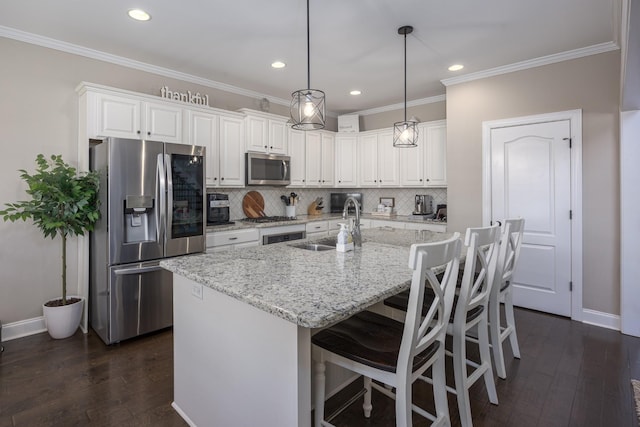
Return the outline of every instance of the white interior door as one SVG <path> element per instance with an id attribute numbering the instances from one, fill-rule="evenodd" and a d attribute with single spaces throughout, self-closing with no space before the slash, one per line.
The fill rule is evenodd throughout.
<path id="1" fill-rule="evenodd" d="M 571 150 L 570 146 L 571 130 L 570 119 L 548 122 L 504 127 L 491 129 L 490 155 L 491 175 L 491 221 L 519 217 L 526 219 L 520 259 L 512 283 L 514 287 L 514 305 L 566 316 L 572 316 L 571 279 Z"/>

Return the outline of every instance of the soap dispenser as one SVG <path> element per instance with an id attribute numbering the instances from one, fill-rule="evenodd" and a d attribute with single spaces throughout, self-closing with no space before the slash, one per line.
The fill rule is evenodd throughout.
<path id="1" fill-rule="evenodd" d="M 348 230 L 347 223 L 339 223 L 340 229 L 337 238 L 336 250 L 340 252 L 345 252 L 353 250 L 353 243 L 351 234 Z"/>

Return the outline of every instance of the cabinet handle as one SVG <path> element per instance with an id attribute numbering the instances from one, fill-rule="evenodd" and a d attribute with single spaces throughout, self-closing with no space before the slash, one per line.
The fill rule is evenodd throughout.
<path id="1" fill-rule="evenodd" d="M 341 180 L 337 181 L 340 183 L 341 183 Z"/>
<path id="2" fill-rule="evenodd" d="M 142 133 L 141 132 L 139 129 L 137 132 L 138 135 Z"/>
<path id="3" fill-rule="evenodd" d="M 239 238 L 237 237 L 231 237 L 227 239 L 231 241 L 232 240 L 236 240 Z"/>
<path id="4" fill-rule="evenodd" d="M 318 180 L 319 184 L 321 181 L 322 180 Z"/>
<path id="5" fill-rule="evenodd" d="M 214 177 L 214 181 L 217 180 L 217 177 Z"/>
<path id="6" fill-rule="evenodd" d="M 270 146 L 270 149 L 273 149 L 273 146 Z"/>
<path id="7" fill-rule="evenodd" d="M 424 179 L 420 179 L 420 182 L 424 181 L 422 180 Z"/>
<path id="8" fill-rule="evenodd" d="M 303 179 L 302 182 L 305 182 L 305 179 Z"/>
<path id="9" fill-rule="evenodd" d="M 326 182 L 324 181 L 326 180 L 322 180 L 322 183 Z"/>
<path id="10" fill-rule="evenodd" d="M 264 145 L 265 150 L 267 147 L 267 145 Z"/>
<path id="11" fill-rule="evenodd" d="M 426 179 L 427 182 L 431 180 L 427 179 Z"/>
<path id="12" fill-rule="evenodd" d="M 150 136 L 151 134 L 150 130 L 149 132 L 148 130 L 147 135 Z"/>
<path id="13" fill-rule="evenodd" d="M 221 177 L 221 180 L 224 180 L 224 177 Z"/>

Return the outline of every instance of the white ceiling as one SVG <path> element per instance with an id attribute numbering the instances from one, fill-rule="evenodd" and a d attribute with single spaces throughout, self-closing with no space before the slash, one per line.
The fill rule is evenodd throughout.
<path id="1" fill-rule="evenodd" d="M 407 39 L 407 96 L 409 101 L 445 94 L 441 80 L 591 46 L 618 41 L 618 0 L 310 0 L 311 87 L 326 91 L 327 110 L 339 115 L 403 102 L 403 37 L 396 32 L 401 25 L 413 25 L 414 31 Z M 0 25 L 5 35 L 14 29 L 254 91 L 273 99 L 288 100 L 292 91 L 306 87 L 306 0 L 238 0 L 232 1 L 176 0 L 1 0 L 0 5 Z M 127 17 L 127 11 L 135 7 L 144 8 L 153 18 L 147 22 L 136 22 Z M 287 68 L 275 71 L 269 65 L 276 59 L 286 62 Z M 466 67 L 456 74 L 446 69 L 453 63 L 462 63 Z M 349 95 L 351 89 L 360 89 L 363 94 L 357 97 Z"/>

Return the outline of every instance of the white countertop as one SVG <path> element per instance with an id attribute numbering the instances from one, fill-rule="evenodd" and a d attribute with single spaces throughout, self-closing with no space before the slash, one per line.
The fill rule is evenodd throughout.
<path id="1" fill-rule="evenodd" d="M 342 253 L 332 250 L 318 252 L 291 247 L 304 241 L 298 241 L 223 252 L 199 254 L 163 260 L 160 265 L 166 269 L 303 327 L 314 328 L 324 327 L 341 320 L 409 287 L 412 271 L 408 266 L 410 245 L 414 242 L 416 235 L 414 231 L 386 228 L 362 230 L 363 246 L 352 252 Z M 452 233 L 425 232 L 423 236 L 424 241 L 438 241 L 451 237 Z"/>

